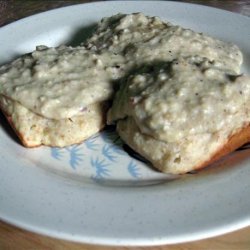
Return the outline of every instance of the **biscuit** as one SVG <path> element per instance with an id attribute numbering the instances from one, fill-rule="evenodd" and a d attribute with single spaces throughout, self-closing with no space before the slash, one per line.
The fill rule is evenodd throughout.
<path id="1" fill-rule="evenodd" d="M 188 57 L 198 55 L 201 57 L 205 57 L 211 61 L 215 61 L 219 65 L 224 68 L 236 73 L 240 73 L 240 67 L 243 60 L 243 56 L 239 48 L 234 44 L 222 41 L 202 33 L 198 32 L 164 21 L 157 17 L 146 16 L 142 13 L 135 13 L 131 14 L 118 14 L 114 16 L 103 18 L 98 24 L 95 32 L 87 41 L 84 45 L 93 51 L 103 52 L 104 51 L 110 51 L 113 53 L 122 55 L 125 59 L 127 65 L 125 67 L 131 66 L 132 70 L 135 66 L 140 66 L 143 64 L 153 63 L 161 61 L 171 61 L 180 57 Z"/>
<path id="2" fill-rule="evenodd" d="M 152 163 L 154 167 L 163 172 L 176 174 L 185 173 L 203 167 L 249 141 L 250 137 L 250 78 L 242 75 L 232 75 L 217 67 L 206 59 L 198 57 L 183 58 L 159 65 L 154 68 L 144 68 L 144 72 L 137 73 L 129 77 L 127 81 L 116 94 L 111 108 L 108 113 L 108 123 L 117 122 L 117 130 L 122 139 L 132 148 Z"/>
<path id="3" fill-rule="evenodd" d="M 19 138 L 23 145 L 27 147 L 35 147 L 43 145 L 50 146 L 62 147 L 74 144 L 80 143 L 84 140 L 95 134 L 105 127 L 106 120 L 106 113 L 108 105 L 106 102 L 97 103 L 87 106 L 81 115 L 71 117 L 71 118 L 62 119 L 58 120 L 46 118 L 31 111 L 15 101 L 0 95 L 0 106 L 7 119 Z"/>

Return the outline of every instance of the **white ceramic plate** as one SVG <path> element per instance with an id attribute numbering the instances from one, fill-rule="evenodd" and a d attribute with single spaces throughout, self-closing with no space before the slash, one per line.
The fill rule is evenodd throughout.
<path id="1" fill-rule="evenodd" d="M 210 237 L 238 229 L 250 225 L 250 152 L 246 150 L 238 151 L 210 167 L 197 174 L 191 174 L 179 179 L 172 179 L 151 169 L 148 165 L 127 154 L 115 132 L 111 129 L 95 137 L 80 145 L 61 149 L 52 149 L 45 147 L 34 149 L 25 149 L 18 143 L 1 116 L 0 138 L 0 218 L 5 221 L 36 232 L 60 238 L 89 243 L 116 245 L 152 245 L 183 242 Z M 53 46 L 64 43 L 73 44 L 79 43 L 97 20 L 118 13 L 144 12 L 149 15 L 156 15 L 177 24 L 210 34 L 218 38 L 238 44 L 244 54 L 245 60 L 243 72 L 250 68 L 250 55 L 249 36 L 250 18 L 207 7 L 171 2 L 125 2 L 99 2 L 58 9 L 23 19 L 0 29 L 0 64 L 4 63 L 21 54 L 32 51 L 38 43 Z"/>

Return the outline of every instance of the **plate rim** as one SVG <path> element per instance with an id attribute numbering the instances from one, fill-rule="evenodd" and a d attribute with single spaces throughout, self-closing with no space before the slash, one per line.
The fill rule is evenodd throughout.
<path id="1" fill-rule="evenodd" d="M 83 240 L 83 236 L 60 232 L 55 232 L 48 231 L 48 229 L 37 226 L 37 228 L 33 226 L 20 221 L 19 222 L 6 217 L 3 218 L 0 213 L 0 218 L 4 221 L 16 226 L 20 227 L 33 232 L 45 235 L 52 235 L 53 237 L 79 242 L 110 245 L 118 246 L 116 245 L 145 246 L 158 245 L 167 244 L 180 243 L 203 239 L 212 237 L 231 232 L 250 225 L 250 214 L 247 215 L 246 218 L 241 221 L 236 221 L 239 223 L 232 223 L 231 227 L 225 228 L 224 226 L 218 227 L 217 226 L 217 230 L 212 228 L 210 232 L 209 231 L 198 234 L 181 239 L 177 237 L 176 238 L 172 237 L 172 240 L 164 238 L 154 240 L 150 239 L 147 241 L 144 239 L 138 240 L 129 238 L 120 240 L 115 240 L 111 238 L 96 239 L 94 236 L 93 239 L 87 238 Z M 50 12 L 59 12 L 68 9 L 83 6 L 89 5 L 89 6 L 106 4 L 109 5 L 117 5 L 120 3 L 116 1 L 111 1 L 107 2 L 94 2 L 79 4 L 72 5 L 58 8 L 36 14 L 20 19 L 19 20 L 0 27 L 0 33 L 2 29 L 7 29 L 11 26 L 14 26 L 18 23 L 24 23 L 27 21 L 31 20 L 35 17 L 44 15 L 44 13 Z M 190 5 L 205 9 L 208 8 L 214 11 L 224 12 L 231 15 L 236 15 L 242 18 L 246 18 L 249 22 L 250 18 L 242 15 L 225 10 L 218 9 L 213 7 L 187 3 L 176 2 L 172 1 L 169 1 L 164 3 L 167 5 L 169 4 L 180 5 L 178 6 L 185 5 L 187 6 Z M 149 5 L 149 3 L 154 4 L 158 3 L 162 4 L 164 1 L 140 1 L 140 3 L 144 2 Z M 131 1 L 119 1 L 130 4 L 135 4 Z M 41 170 L 37 171 L 41 174 Z M 47 173 L 42 173 L 45 174 L 47 177 Z M 62 180 L 58 181 L 61 182 Z M 1 172 L 1 166 L 0 169 Z"/>

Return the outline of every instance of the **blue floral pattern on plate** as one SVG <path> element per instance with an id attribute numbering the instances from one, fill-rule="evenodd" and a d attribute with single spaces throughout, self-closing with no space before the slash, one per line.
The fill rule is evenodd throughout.
<path id="1" fill-rule="evenodd" d="M 75 174 L 86 176 L 95 181 L 100 182 L 109 180 L 116 181 L 118 180 L 123 181 L 135 181 L 146 180 L 150 176 L 151 179 L 165 179 L 169 176 L 153 171 L 144 160 L 133 151 L 133 154 L 129 153 L 129 155 L 124 148 L 124 144 L 116 132 L 114 127 L 110 126 L 102 132 L 97 135 L 92 137 L 80 144 L 62 148 L 48 148 L 50 151 L 50 155 L 53 161 L 53 167 L 65 171 Z"/>
<path id="2" fill-rule="evenodd" d="M 28 154 L 28 158 L 37 165 L 53 171 L 54 172 L 62 172 L 64 175 L 69 174 L 73 177 L 77 177 L 77 179 L 86 180 L 86 179 L 100 183 L 120 185 L 147 185 L 175 179 L 176 176 L 159 173 L 159 172 L 152 168 L 149 162 L 135 152 L 124 143 L 115 131 L 115 128 L 111 126 L 106 129 L 102 132 L 90 138 L 82 143 L 63 148 L 49 147 L 42 147 L 34 149 L 31 149 L 33 153 L 22 148 L 19 148 L 21 156 Z M 249 150 L 250 144 L 247 144 L 238 149 L 236 153 L 243 150 Z"/>
<path id="3" fill-rule="evenodd" d="M 124 183 L 144 183 L 145 181 L 154 183 L 155 181 L 173 179 L 173 176 L 166 175 L 153 170 L 147 162 L 140 156 L 126 146 L 116 132 L 113 126 L 108 127 L 102 132 L 92 137 L 80 144 L 62 148 L 47 148 L 50 158 L 50 167 L 57 170 L 69 173 L 74 175 L 86 177 L 96 182 L 107 182 L 111 181 L 124 185 Z"/>

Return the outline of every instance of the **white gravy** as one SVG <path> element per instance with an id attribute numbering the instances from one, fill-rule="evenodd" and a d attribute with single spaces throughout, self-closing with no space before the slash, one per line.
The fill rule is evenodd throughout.
<path id="1" fill-rule="evenodd" d="M 172 61 L 178 58 L 196 55 L 207 58 L 219 67 L 238 73 L 242 62 L 242 55 L 237 46 L 220 41 L 196 32 L 166 23 L 155 17 L 146 17 L 142 13 L 125 15 L 120 14 L 103 20 L 99 25 L 97 30 L 84 46 L 74 48 L 62 46 L 57 48 L 38 47 L 33 53 L 21 57 L 10 64 L 0 67 L 0 94 L 7 96 L 17 101 L 30 110 L 45 117 L 55 119 L 61 119 L 81 114 L 87 105 L 110 99 L 113 94 L 113 81 L 127 74 L 130 70 L 143 64 L 152 63 L 159 61 Z M 187 67 L 186 69 L 189 81 L 196 85 L 198 75 L 193 75 L 187 70 L 192 70 Z M 215 73 L 215 78 L 220 77 L 220 74 Z M 198 102 L 195 98 L 192 102 Z"/>

